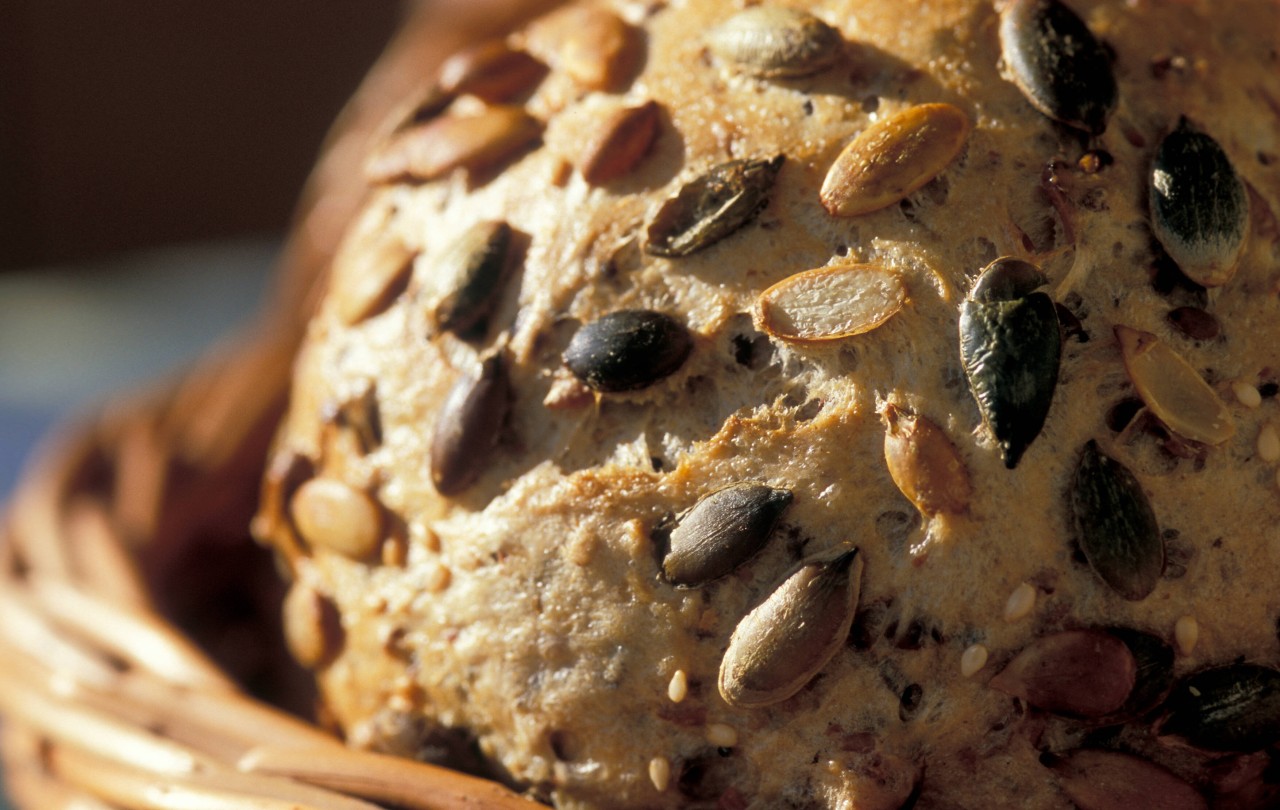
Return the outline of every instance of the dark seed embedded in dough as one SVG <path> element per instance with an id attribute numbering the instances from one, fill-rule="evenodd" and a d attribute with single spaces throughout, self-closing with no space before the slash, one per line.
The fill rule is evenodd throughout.
<path id="1" fill-rule="evenodd" d="M 668 581 L 676 585 L 698 586 L 727 575 L 753 556 L 765 545 L 779 518 L 792 499 L 792 492 L 782 489 L 776 489 L 760 483 L 742 483 L 723 488 L 704 497 L 682 517 L 670 536 L 669 551 L 663 559 L 663 572 Z"/>
<path id="2" fill-rule="evenodd" d="M 670 258 L 683 257 L 709 247 L 751 222 L 767 204 L 778 173 L 784 161 L 783 155 L 768 159 L 736 160 L 722 164 L 684 185 L 678 194 L 664 203 L 648 226 L 645 250 L 650 254 Z"/>
<path id="3" fill-rule="evenodd" d="M 668 315 L 648 310 L 621 310 L 602 317 L 581 327 L 572 338 L 564 354 L 564 362 L 574 375 L 599 392 L 624 392 L 647 387 L 677 371 L 685 362 L 692 350 L 692 339 L 686 327 Z"/>

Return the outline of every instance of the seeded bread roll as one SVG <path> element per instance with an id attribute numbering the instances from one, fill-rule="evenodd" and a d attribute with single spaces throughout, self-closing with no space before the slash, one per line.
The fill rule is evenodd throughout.
<path id="1" fill-rule="evenodd" d="M 285 619 L 291 650 L 316 672 L 327 711 L 352 745 L 482 769 L 560 808 L 1239 808 L 1276 806 L 1280 731 L 1279 442 L 1280 328 L 1280 6 L 1272 2 L 824 1 L 802 8 L 682 2 L 574 4 L 451 61 L 431 91 L 408 106 L 366 163 L 371 196 L 333 265 L 329 290 L 298 361 L 292 402 L 266 480 L 258 533 L 279 550 L 294 578 Z"/>

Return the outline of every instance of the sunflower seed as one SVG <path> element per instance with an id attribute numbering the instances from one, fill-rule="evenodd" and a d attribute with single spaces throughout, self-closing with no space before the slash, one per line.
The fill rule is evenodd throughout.
<path id="1" fill-rule="evenodd" d="M 1116 711 L 1124 705 L 1135 683 L 1136 663 L 1134 656 L 1121 640 L 1102 630 L 1070 630 L 1043 637 L 1028 645 L 998 674 L 987 683 L 991 687 L 1024 700 L 1031 705 L 1058 714 L 1082 717 L 1101 717 Z"/>
<path id="2" fill-rule="evenodd" d="M 1136 601 L 1146 598 L 1154 589 L 1164 569 L 1165 561 L 1164 543 L 1151 506 L 1139 482 L 1126 467 L 1099 451 L 1096 441 L 1090 440 L 1085 446 L 1076 467 L 1069 494 L 1069 501 L 1076 539 L 1093 570 L 1114 590 L 1125 599 Z"/>
<path id="3" fill-rule="evenodd" d="M 602 317 L 580 328 L 572 338 L 564 354 L 564 362 L 574 375 L 599 392 L 623 392 L 647 387 L 672 374 L 682 366 L 692 350 L 692 338 L 685 327 L 669 315 L 647 310 L 621 310 Z"/>
<path id="4" fill-rule="evenodd" d="M 283 632 L 289 652 L 297 662 L 308 669 L 318 669 L 330 662 L 343 647 L 344 634 L 337 608 L 331 600 L 300 578 L 294 582 L 289 589 L 282 606 Z"/>
<path id="5" fill-rule="evenodd" d="M 319 477 L 302 484 L 294 494 L 290 504 L 290 508 L 294 523 L 303 539 L 313 546 L 326 548 L 354 559 L 365 559 L 378 550 L 383 534 L 383 521 L 381 508 L 369 495 L 337 479 Z"/>
<path id="6" fill-rule="evenodd" d="M 886 426 L 884 453 L 890 475 L 903 494 L 927 517 L 942 513 L 958 514 L 967 511 L 971 495 L 971 489 L 968 472 L 955 446 L 941 428 L 923 416 L 908 413 L 888 403 L 880 412 Z"/>
<path id="7" fill-rule="evenodd" d="M 802 10 L 770 6 L 758 6 L 738 13 L 711 31 L 707 40 L 712 52 L 721 59 L 734 64 L 742 71 L 759 77 L 795 77 L 814 73 L 832 64 L 840 53 L 843 41 L 838 31 L 816 17 Z"/>
<path id="8" fill-rule="evenodd" d="M 529 90 L 543 78 L 548 68 L 526 52 L 514 49 L 501 40 L 489 40 L 456 53 L 445 61 L 440 68 L 439 86 L 442 91 L 457 95 L 470 94 L 491 104 L 506 101 Z"/>
<path id="9" fill-rule="evenodd" d="M 1186 677 L 1177 684 L 1166 704 L 1168 714 L 1158 728 L 1159 735 L 1177 737 L 1194 747 L 1210 751 L 1254 751 L 1280 742 L 1280 670 L 1252 663 L 1237 663 L 1204 670 Z"/>
<path id="10" fill-rule="evenodd" d="M 500 353 L 494 353 L 481 361 L 478 373 L 461 377 L 450 390 L 438 415 L 430 452 L 431 476 L 437 492 L 446 496 L 456 495 L 469 487 L 484 470 L 497 444 L 510 402 L 510 388 L 505 365 Z"/>
<path id="11" fill-rule="evenodd" d="M 770 159 L 734 160 L 720 165 L 684 185 L 680 192 L 662 205 L 648 227 L 645 251 L 653 255 L 672 258 L 685 256 L 709 247 L 752 221 L 768 204 L 771 191 L 785 156 L 779 155 Z"/>
<path id="12" fill-rule="evenodd" d="M 1153 334 L 1119 325 L 1114 328 L 1128 375 L 1147 407 L 1174 433 L 1185 439 L 1211 445 L 1220 445 L 1235 434 L 1234 420 L 1225 404 L 1185 359 Z"/>
<path id="13" fill-rule="evenodd" d="M 884 323 L 902 307 L 907 296 L 900 275 L 876 265 L 859 264 L 824 267 L 795 274 L 768 288 L 758 299 L 760 328 L 774 337 L 797 343 L 814 343 L 854 336 L 872 330 Z"/>
<path id="14" fill-rule="evenodd" d="M 622 89 L 638 67 L 641 51 L 640 32 L 612 12 L 600 7 L 575 5 L 550 13 L 531 24 L 527 34 L 527 47 L 535 54 L 588 89 L 615 91 Z"/>
<path id="15" fill-rule="evenodd" d="M 871 125 L 843 149 L 829 170 L 820 191 L 820 198 L 827 211 L 834 216 L 850 217 L 878 210 L 898 202 L 931 181 L 949 165 L 961 151 L 971 127 L 968 117 L 956 107 L 943 103 L 915 105 Z"/>
<path id="16" fill-rule="evenodd" d="M 489 169 L 534 142 L 541 135 L 541 124 L 522 109 L 508 106 L 491 106 L 474 115 L 454 115 L 435 119 L 394 134 L 381 148 L 374 152 L 366 166 L 366 175 L 372 182 L 427 181 L 437 178 L 456 168 L 461 168 L 474 172 Z"/>
<path id="17" fill-rule="evenodd" d="M 608 117 L 602 124 L 598 133 L 588 144 L 578 162 L 578 168 L 584 179 L 591 185 L 601 185 L 621 177 L 630 172 L 649 151 L 657 134 L 661 107 L 655 101 L 648 101 L 638 106 L 619 109 Z"/>
<path id="18" fill-rule="evenodd" d="M 1106 51 L 1079 17 L 1059 0 L 1011 0 L 1003 10 L 999 29 L 1003 59 L 1016 84 L 1033 107 L 1050 118 L 1094 135 L 1102 134 L 1117 100 L 1117 86 Z"/>
<path id="19" fill-rule="evenodd" d="M 512 238 L 512 230 L 506 222 L 482 221 L 470 227 L 450 245 L 434 264 L 432 279 L 444 291 L 431 309 L 435 328 L 460 334 L 466 332 L 486 319 L 500 291 L 500 284 L 508 263 L 508 253 Z"/>
<path id="20" fill-rule="evenodd" d="M 1173 671 L 1175 654 L 1172 646 L 1157 636 L 1130 628 L 1112 627 L 1107 630 L 1126 644 L 1136 660 L 1136 670 L 1134 687 L 1125 703 L 1117 713 L 1123 717 L 1141 717 L 1161 703 L 1171 690 L 1174 679 Z"/>
<path id="21" fill-rule="evenodd" d="M 1215 317 L 1201 308 L 1190 306 L 1181 306 L 1172 310 L 1167 314 L 1167 318 L 1171 324 L 1183 334 L 1194 340 L 1210 340 L 1216 338 L 1220 332 L 1220 326 Z"/>
<path id="22" fill-rule="evenodd" d="M 1248 201 L 1244 185 L 1220 145 L 1210 136 L 1195 129 L 1184 118 L 1158 145 L 1152 168 L 1150 191 L 1151 222 L 1155 235 L 1168 254 L 1188 278 L 1206 287 L 1220 286 L 1228 282 L 1234 274 L 1245 242 L 1249 219 Z"/>
<path id="23" fill-rule="evenodd" d="M 344 251 L 333 270 L 333 295 L 337 300 L 338 315 L 345 324 L 354 325 L 385 310 L 407 287 L 416 253 L 390 232 L 381 234 L 358 252 Z"/>
<path id="24" fill-rule="evenodd" d="M 764 546 L 782 513 L 792 500 L 792 492 L 782 489 L 775 489 L 759 483 L 740 483 L 721 489 L 702 498 L 684 515 L 670 535 L 670 549 L 663 560 L 663 572 L 668 581 L 678 586 L 698 586 L 727 575 L 753 556 Z"/>
<path id="25" fill-rule="evenodd" d="M 732 635 L 720 667 L 718 681 L 720 694 L 729 705 L 748 708 L 765 706 L 785 700 L 798 692 L 821 670 L 844 644 L 857 607 L 863 563 L 861 556 L 855 548 L 830 560 L 809 562 L 801 566 L 739 622 Z"/>
<path id="26" fill-rule="evenodd" d="M 360 452 L 367 455 L 381 445 L 383 436 L 380 411 L 375 383 L 370 383 L 356 394 L 339 403 L 326 407 L 325 421 L 351 432 L 356 441 L 356 445 Z"/>
<path id="27" fill-rule="evenodd" d="M 1208 810 L 1208 803 L 1194 787 L 1163 767 L 1127 753 L 1103 750 L 1081 749 L 1055 759 L 1051 765 L 1065 794 L 1081 810 L 1128 810 L 1139 807 L 1160 808 L 1164 810 Z"/>
<path id="28" fill-rule="evenodd" d="M 1055 304 L 1047 293 L 1034 290 L 1046 280 L 1036 267 L 1016 259 L 1001 258 L 986 267 L 967 300 L 961 304 L 959 325 L 961 358 L 970 387 L 989 432 L 1000 445 L 1005 466 L 1012 469 L 1042 429 L 1056 387 L 1061 354 L 1061 337 Z"/>

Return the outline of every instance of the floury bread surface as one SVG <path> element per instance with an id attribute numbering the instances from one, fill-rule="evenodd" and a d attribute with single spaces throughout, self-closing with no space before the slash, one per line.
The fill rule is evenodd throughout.
<path id="1" fill-rule="evenodd" d="M 1278 5 L 1262 2 L 823 2 L 795 11 L 693 1 L 571 6 L 454 60 L 424 99 L 412 100 L 369 161 L 370 200 L 333 267 L 328 297 L 311 326 L 268 477 L 258 531 L 281 551 L 295 580 L 285 611 L 291 650 L 317 673 L 328 714 L 353 745 L 478 767 L 565 808 L 1274 807 L 1280 715 L 1280 486 L 1280 354 L 1280 73 Z"/>

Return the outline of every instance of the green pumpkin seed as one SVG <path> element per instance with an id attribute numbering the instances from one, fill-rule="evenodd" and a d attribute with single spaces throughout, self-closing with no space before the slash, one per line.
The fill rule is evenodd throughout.
<path id="1" fill-rule="evenodd" d="M 748 224 L 768 205 L 770 194 L 785 157 L 780 155 L 770 159 L 735 160 L 722 164 L 684 185 L 678 194 L 664 203 L 647 228 L 646 252 L 658 256 L 673 258 L 686 256 L 711 246 Z"/>
<path id="2" fill-rule="evenodd" d="M 1151 173 L 1150 206 L 1153 231 L 1165 250 L 1188 278 L 1206 287 L 1219 286 L 1228 282 L 1234 274 L 1245 243 L 1249 219 L 1248 200 L 1244 185 L 1221 146 L 1210 136 L 1195 129 L 1183 117 L 1175 129 L 1163 138 L 1157 149 Z"/>
<path id="3" fill-rule="evenodd" d="M 987 683 L 990 687 L 1022 699 L 1031 705 L 1053 713 L 1087 718 L 1108 716 L 1125 705 L 1135 683 L 1136 659 L 1123 641 L 1104 631 L 1091 629 L 1065 631 L 1037 639 L 1025 648 L 998 674 Z"/>
<path id="4" fill-rule="evenodd" d="M 1121 810 L 1144 807 L 1166 810 L 1207 810 L 1208 804 L 1194 787 L 1165 768 L 1133 755 L 1116 751 L 1082 749 L 1054 759 L 1050 765 L 1064 793 L 1081 810 Z"/>
<path id="5" fill-rule="evenodd" d="M 668 552 L 663 559 L 663 571 L 667 581 L 679 586 L 699 586 L 728 574 L 757 553 L 766 543 L 782 513 L 792 500 L 792 492 L 758 483 L 740 483 L 714 492 L 704 497 L 682 517 L 670 535 Z"/>
<path id="6" fill-rule="evenodd" d="M 1117 100 L 1117 86 L 1107 54 L 1080 17 L 1059 0 L 1011 0 L 1003 11 L 999 28 L 1003 60 L 1017 85 L 1032 106 L 1048 117 L 1094 135 L 1102 134 Z"/>
<path id="7" fill-rule="evenodd" d="M 672 374 L 682 366 L 692 350 L 692 339 L 686 327 L 668 315 L 647 310 L 622 310 L 604 316 L 580 328 L 572 338 L 564 354 L 565 364 L 575 376 L 597 391 L 608 392 L 624 392 L 647 387 Z"/>
<path id="8" fill-rule="evenodd" d="M 483 221 L 468 228 L 441 256 L 433 265 L 434 280 L 444 292 L 434 305 L 432 314 L 437 330 L 465 333 L 486 318 L 498 297 L 507 263 L 512 231 L 507 222 Z"/>
<path id="9" fill-rule="evenodd" d="M 709 33 L 708 43 L 713 53 L 720 58 L 737 66 L 742 71 L 759 77 L 795 77 L 814 73 L 832 64 L 839 55 L 843 41 L 838 31 L 808 12 L 796 9 L 770 6 L 758 6 L 738 13 Z"/>
<path id="10" fill-rule="evenodd" d="M 1061 353 L 1061 336 L 1055 303 L 1047 293 L 1033 290 L 1045 281 L 1037 268 L 1017 259 L 998 259 L 986 268 L 968 299 L 961 304 L 959 326 L 962 364 L 987 429 L 1000 446 L 1005 465 L 1012 470 L 1043 427 L 1057 383 Z"/>
<path id="11" fill-rule="evenodd" d="M 1280 670 L 1252 663 L 1238 663 L 1204 670 L 1186 677 L 1178 683 L 1166 704 L 1168 714 L 1158 728 L 1159 735 L 1178 737 L 1194 747 L 1210 751 L 1231 752 L 1255 751 L 1280 742 Z"/>
<path id="12" fill-rule="evenodd" d="M 459 378 L 446 397 L 438 415 L 430 452 L 431 476 L 437 492 L 446 496 L 456 495 L 469 487 L 484 470 L 497 444 L 510 403 L 510 388 L 506 367 L 500 354 L 496 353 L 482 360 L 478 374 Z"/>
<path id="13" fill-rule="evenodd" d="M 1092 439 L 1084 447 L 1071 484 L 1069 499 L 1076 539 L 1094 571 L 1114 590 L 1125 599 L 1136 601 L 1144 599 L 1153 591 L 1163 572 L 1165 563 L 1164 542 L 1151 506 L 1139 482 L 1126 467 L 1101 452 Z"/>
<path id="14" fill-rule="evenodd" d="M 1144 715 L 1163 701 L 1172 688 L 1174 680 L 1173 670 L 1175 657 L 1173 647 L 1158 636 L 1130 628 L 1112 627 L 1107 630 L 1125 643 L 1134 656 L 1137 666 L 1134 687 L 1128 699 L 1118 714 L 1123 717 L 1138 717 Z"/>
<path id="15" fill-rule="evenodd" d="M 792 697 L 815 676 L 845 643 L 856 611 L 863 566 L 861 555 L 854 549 L 827 561 L 813 561 L 802 565 L 782 582 L 771 594 L 740 621 L 731 638 L 720 667 L 718 681 L 721 697 L 732 706 L 748 708 L 770 705 Z"/>

